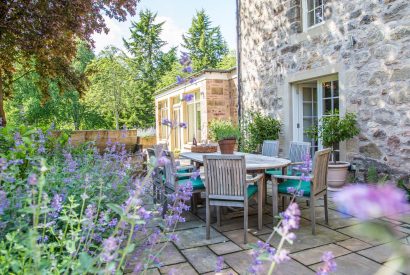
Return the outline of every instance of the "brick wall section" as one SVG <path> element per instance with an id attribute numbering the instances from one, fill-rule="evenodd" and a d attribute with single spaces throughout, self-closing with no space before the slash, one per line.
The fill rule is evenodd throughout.
<path id="1" fill-rule="evenodd" d="M 113 143 L 125 144 L 127 150 L 131 150 L 137 142 L 137 130 L 128 130 L 124 131 L 110 130 L 89 130 L 85 131 L 72 131 L 70 137 L 72 145 L 77 146 L 86 142 L 94 141 L 96 145 L 99 150 L 104 150 L 108 141 L 110 141 Z M 140 142 L 143 146 L 143 148 L 153 147 L 151 146 L 157 142 L 155 136 L 149 136 L 147 137 L 141 137 Z M 57 136 L 62 133 L 59 131 L 54 131 L 53 135 Z"/>
<path id="2" fill-rule="evenodd" d="M 238 101 L 237 94 L 236 80 L 232 79 L 227 80 L 207 80 L 206 97 L 207 110 L 206 114 L 208 123 L 214 119 L 231 120 L 236 124 L 238 119 L 237 112 L 238 105 L 237 102 Z"/>
<path id="3" fill-rule="evenodd" d="M 410 0 L 326 0 L 326 22 L 319 27 L 314 35 L 307 35 L 303 38 L 304 33 L 298 33 L 301 20 L 299 9 L 302 0 L 289 1 L 273 0 L 242 0 L 241 9 L 241 54 L 243 98 L 245 110 L 260 111 L 283 120 L 291 114 L 284 109 L 288 104 L 283 95 L 283 87 L 290 84 L 285 81 L 294 75 L 335 65 L 339 66 L 339 80 L 342 76 L 344 81 L 341 85 L 344 110 L 357 113 L 358 121 L 361 131 L 360 135 L 347 143 L 347 160 L 354 161 L 364 169 L 374 165 L 381 171 L 398 175 L 410 175 L 410 165 Z"/>

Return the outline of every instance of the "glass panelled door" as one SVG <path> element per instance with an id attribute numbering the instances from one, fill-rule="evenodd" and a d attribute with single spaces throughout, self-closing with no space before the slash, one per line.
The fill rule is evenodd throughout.
<path id="1" fill-rule="evenodd" d="M 311 143 L 311 154 L 312 156 L 318 147 L 318 142 L 311 138 L 307 135 L 306 130 L 317 124 L 318 119 L 318 115 L 317 111 L 318 107 L 317 96 L 317 87 L 311 86 L 301 86 L 302 108 L 302 131 L 303 141 Z"/>
<path id="2" fill-rule="evenodd" d="M 333 115 L 334 111 L 339 108 L 339 84 L 336 76 L 332 77 L 322 78 L 315 81 L 309 81 L 309 83 L 303 83 L 295 86 L 294 95 L 295 101 L 293 105 L 295 109 L 293 113 L 295 118 L 294 135 L 294 140 L 299 141 L 311 142 L 312 150 L 311 152 L 313 157 L 314 152 L 323 148 L 321 141 L 316 141 L 308 136 L 306 132 L 309 128 L 320 123 L 320 117 Z"/>

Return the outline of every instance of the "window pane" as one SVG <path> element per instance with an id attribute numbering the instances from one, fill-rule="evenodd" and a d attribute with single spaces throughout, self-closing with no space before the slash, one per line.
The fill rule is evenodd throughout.
<path id="1" fill-rule="evenodd" d="M 303 116 L 305 117 L 309 116 L 310 118 L 313 114 L 312 109 L 312 104 L 310 103 L 303 103 Z"/>
<path id="2" fill-rule="evenodd" d="M 334 97 L 338 97 L 339 96 L 339 92 L 338 81 L 334 81 L 332 82 L 333 84 L 333 95 Z"/>
<path id="3" fill-rule="evenodd" d="M 195 132 L 195 122 L 194 118 L 195 114 L 194 109 L 194 104 L 189 104 L 187 107 L 188 119 L 187 123 L 188 137 L 188 142 L 191 142 L 193 139 Z"/>
<path id="4" fill-rule="evenodd" d="M 341 109 L 339 107 L 339 99 L 337 98 L 335 98 L 333 104 L 333 110 L 335 109 L 339 109 L 337 110 Z"/>
<path id="5" fill-rule="evenodd" d="M 311 101 L 312 99 L 312 89 L 307 87 L 304 87 L 303 90 L 303 101 Z"/>
<path id="6" fill-rule="evenodd" d="M 196 138 L 198 142 L 201 142 L 202 138 L 201 133 L 201 112 L 199 108 L 197 108 L 196 115 Z"/>
<path id="7" fill-rule="evenodd" d="M 195 101 L 199 101 L 200 99 L 200 92 L 198 91 L 196 92 L 195 93 Z"/>
<path id="8" fill-rule="evenodd" d="M 317 102 L 317 88 L 313 88 L 313 101 L 316 102 Z"/>
<path id="9" fill-rule="evenodd" d="M 315 24 L 317 24 L 323 21 L 323 12 L 322 7 L 318 7 L 320 8 L 315 9 Z"/>
<path id="10" fill-rule="evenodd" d="M 314 0 L 307 0 L 307 5 L 308 11 L 315 9 L 314 8 Z"/>
<path id="11" fill-rule="evenodd" d="M 315 24 L 314 21 L 314 11 L 310 11 L 310 13 L 309 11 L 307 15 L 307 19 L 308 25 L 309 27 L 314 25 Z"/>
<path id="12" fill-rule="evenodd" d="M 323 94 L 324 98 L 328 98 L 332 96 L 331 93 L 331 82 L 327 82 L 323 83 Z"/>
<path id="13" fill-rule="evenodd" d="M 322 0 L 315 0 L 315 7 L 323 6 L 322 5 Z"/>
<path id="14" fill-rule="evenodd" d="M 325 99 L 323 100 L 324 102 L 323 103 L 324 107 L 323 105 L 324 110 L 323 110 L 325 115 L 332 110 L 331 99 Z"/>

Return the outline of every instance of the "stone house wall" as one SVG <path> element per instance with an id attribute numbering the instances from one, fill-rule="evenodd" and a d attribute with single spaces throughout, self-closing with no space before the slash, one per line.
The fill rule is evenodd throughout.
<path id="1" fill-rule="evenodd" d="M 242 0 L 240 13 L 241 23 L 240 44 L 241 72 L 244 110 L 257 110 L 280 119 L 284 125 L 280 140 L 286 147 L 293 138 L 292 126 L 292 86 L 299 81 L 334 74 L 338 75 L 340 90 L 340 112 L 356 112 L 361 132 L 359 136 L 341 145 L 342 158 L 353 162 L 363 171 L 373 164 L 380 172 L 409 177 L 410 171 L 410 0 L 325 0 L 325 22 L 304 31 L 303 24 L 302 0 Z"/>

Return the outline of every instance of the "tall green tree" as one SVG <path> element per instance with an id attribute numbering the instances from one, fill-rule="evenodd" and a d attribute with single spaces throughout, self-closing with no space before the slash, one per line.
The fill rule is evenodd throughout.
<path id="1" fill-rule="evenodd" d="M 216 68 L 218 64 L 228 52 L 227 45 L 223 37 L 219 26 L 215 27 L 211 26 L 212 23 L 209 17 L 203 10 L 197 12 L 192 21 L 191 26 L 188 31 L 183 37 L 183 42 L 182 46 L 187 49 L 193 63 L 195 71 L 199 71 L 208 68 Z"/>
<path id="2" fill-rule="evenodd" d="M 138 83 L 138 88 L 136 92 L 137 102 L 135 109 L 135 114 L 138 120 L 136 126 L 141 127 L 148 127 L 155 125 L 155 110 L 154 93 L 159 82 L 162 77 L 167 71 L 171 70 L 174 63 L 177 59 L 176 52 L 176 48 L 172 48 L 168 51 L 164 51 L 164 47 L 167 43 L 162 40 L 160 36 L 163 30 L 163 26 L 164 22 L 156 23 L 157 14 L 147 10 L 139 12 L 140 20 L 137 22 L 132 22 L 131 35 L 128 41 L 124 39 L 124 43 L 131 56 L 128 61 L 135 75 L 135 79 Z"/>
<path id="3" fill-rule="evenodd" d="M 28 124 L 41 127 L 48 125 L 53 122 L 57 129 L 86 129 L 104 127 L 105 122 L 91 106 L 86 106 L 80 98 L 80 93 L 72 87 L 67 87 L 63 94 L 58 86 L 59 82 L 52 78 L 42 80 L 47 82 L 47 91 L 48 99 L 44 100 L 43 93 L 37 84 L 39 81 L 40 76 L 37 72 L 33 71 L 26 74 L 13 82 L 13 96 L 6 103 L 5 108 L 8 113 L 9 123 L 16 125 L 21 124 Z M 85 68 L 94 58 L 94 54 L 87 43 L 83 41 L 77 41 L 77 53 L 70 69 L 75 73 L 77 78 L 84 78 Z M 16 68 L 18 74 L 24 73 L 24 69 L 20 66 Z"/>
<path id="4" fill-rule="evenodd" d="M 14 81 L 31 72 L 35 71 L 39 76 L 37 86 L 41 88 L 42 93 L 47 99 L 49 79 L 54 78 L 58 83 L 58 88 L 63 91 L 68 87 L 75 87 L 78 92 L 84 88 L 82 80 L 78 78 L 70 65 L 76 54 L 76 40 L 80 39 L 92 43 L 91 35 L 95 32 L 108 31 L 103 15 L 122 21 L 126 20 L 127 14 L 134 15 L 138 0 L 124 0 L 120 1 L 114 0 L 55 0 L 51 1 L 41 0 L 24 0 L 18 1 L 6 0 L 0 2 L 0 114 L 3 124 L 7 124 L 3 105 L 5 98 L 11 94 Z M 15 74 L 17 68 L 22 68 L 19 75 Z"/>

